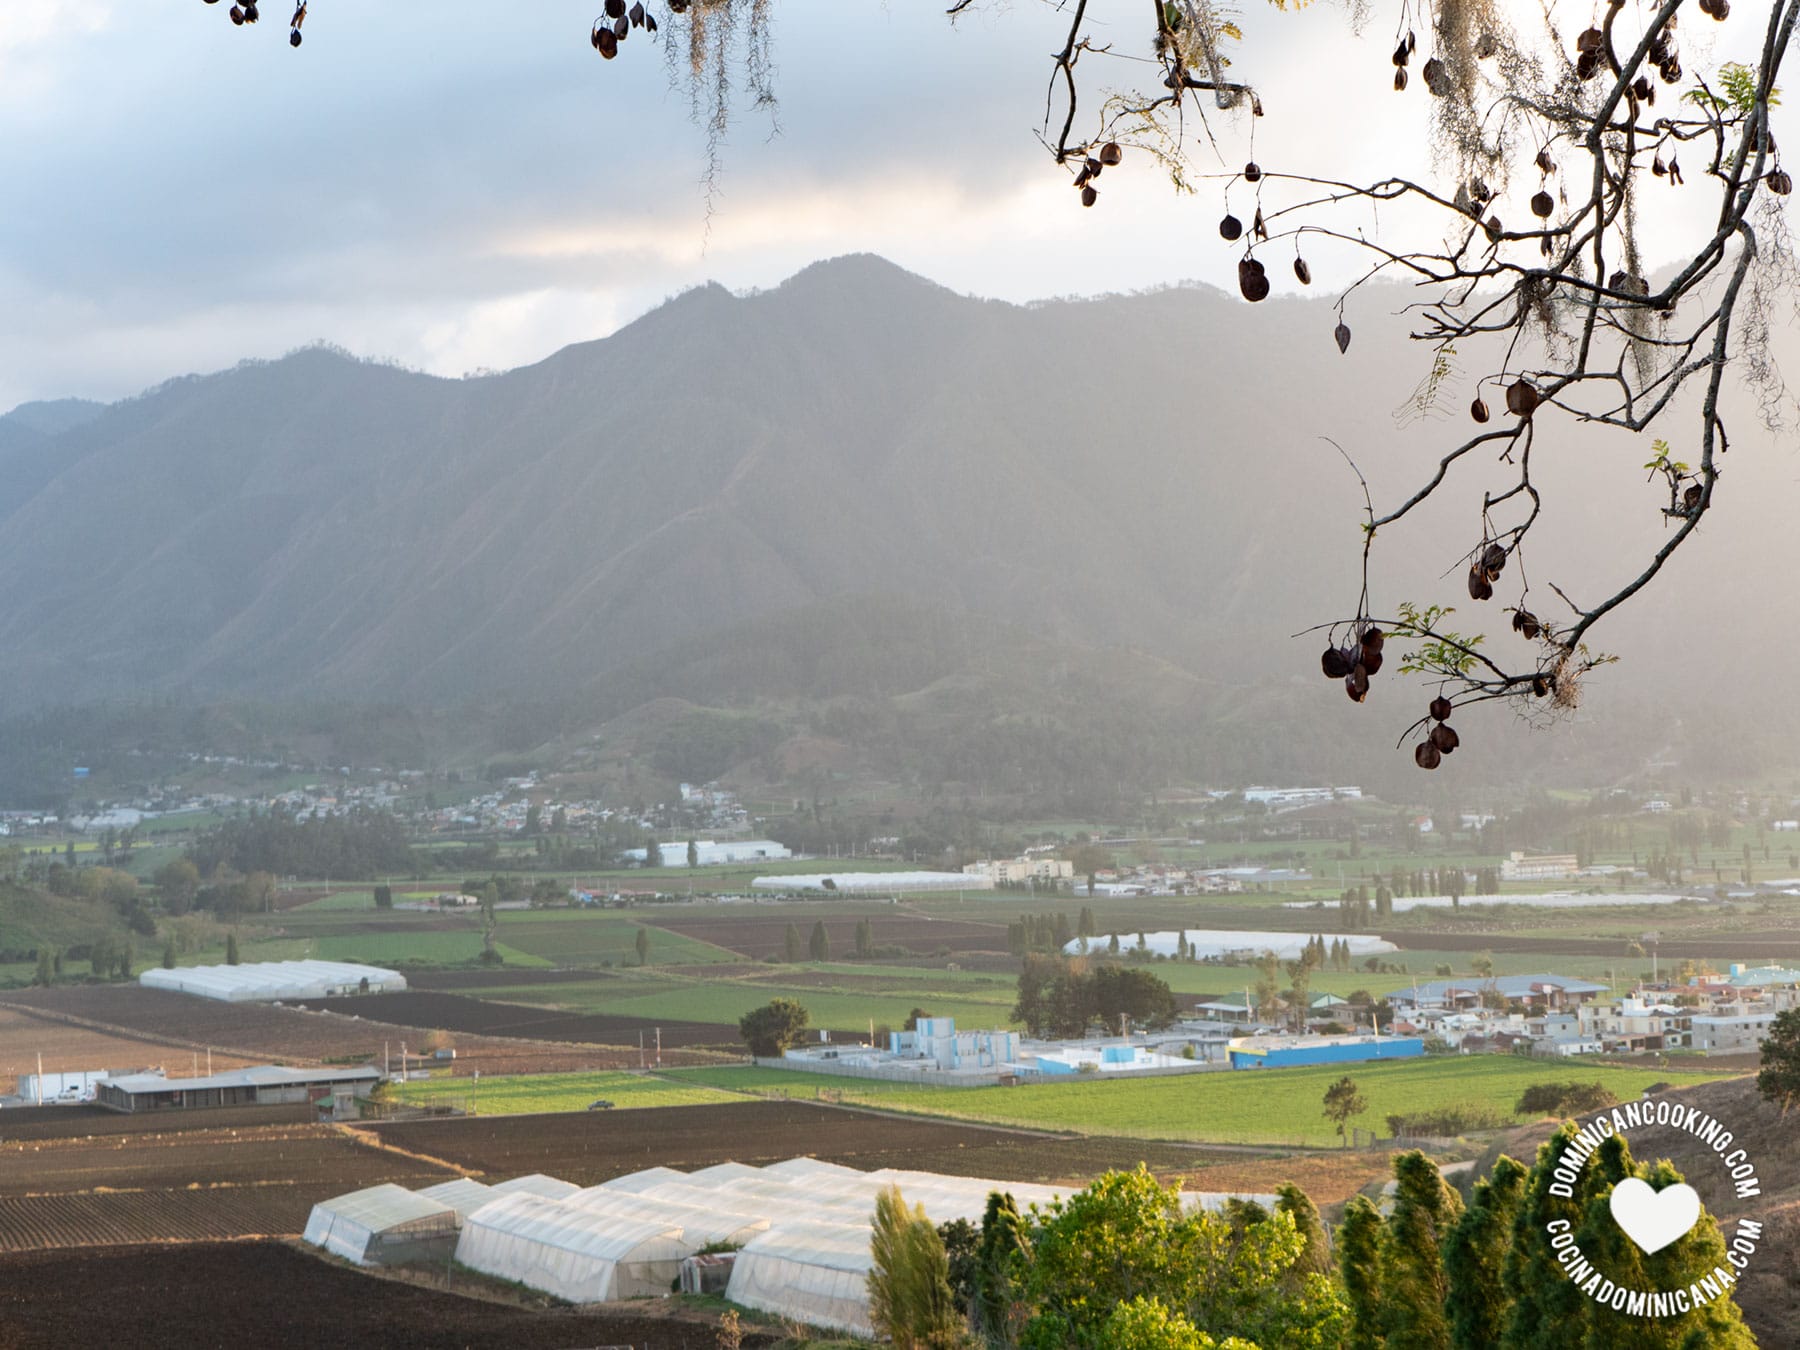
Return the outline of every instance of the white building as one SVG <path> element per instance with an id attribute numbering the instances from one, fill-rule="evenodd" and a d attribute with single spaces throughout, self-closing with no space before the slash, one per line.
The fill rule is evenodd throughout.
<path id="1" fill-rule="evenodd" d="M 967 1070 L 997 1071 L 1019 1059 L 1019 1035 L 1011 1031 L 957 1031 L 953 1017 L 919 1018 L 915 1030 L 889 1033 L 889 1053 L 903 1058 L 927 1060 L 948 1071 Z"/>
<path id="2" fill-rule="evenodd" d="M 1697 1015 L 1692 1018 L 1692 1047 L 1697 1050 L 1724 1053 L 1756 1050 L 1769 1033 L 1771 1025 L 1777 1014 L 1770 1012 L 1757 1013 L 1742 1012 L 1722 1015 Z"/>
<path id="3" fill-rule="evenodd" d="M 230 1002 L 310 999 L 364 993 L 397 992 L 407 989 L 407 982 L 399 972 L 360 964 L 313 960 L 147 969 L 138 978 L 142 986 Z"/>
<path id="4" fill-rule="evenodd" d="M 1519 881 L 1569 878 L 1577 875 L 1580 869 L 1579 860 L 1575 855 L 1549 855 L 1529 856 L 1515 850 L 1501 864 L 1502 881 Z"/>
<path id="5" fill-rule="evenodd" d="M 754 878 L 751 883 L 752 888 L 766 892 L 815 891 L 867 894 L 874 893 L 891 895 L 902 891 L 985 891 L 994 889 L 992 879 L 958 872 L 922 871 L 850 872 L 792 874 Z"/>
<path id="6" fill-rule="evenodd" d="M 694 840 L 698 866 L 750 863 L 793 857 L 791 850 L 776 841 L 764 839 L 722 841 Z M 658 844 L 661 866 L 670 868 L 688 866 L 688 841 L 675 841 Z M 624 856 L 641 863 L 647 854 L 644 848 L 624 850 Z"/>
<path id="7" fill-rule="evenodd" d="M 1020 857 L 1015 859 L 982 861 L 965 865 L 962 870 L 965 875 L 984 877 L 997 884 L 1020 884 L 1034 881 L 1055 883 L 1074 878 L 1072 862 L 1051 857 Z"/>

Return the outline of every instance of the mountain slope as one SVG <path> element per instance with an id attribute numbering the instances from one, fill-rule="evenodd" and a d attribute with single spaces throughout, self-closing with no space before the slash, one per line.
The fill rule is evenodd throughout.
<path id="1" fill-rule="evenodd" d="M 1306 671 L 1313 656 L 1291 633 L 1354 604 L 1359 498 L 1352 473 L 1322 436 L 1340 440 L 1384 497 L 1408 488 L 1456 430 L 1427 420 L 1400 430 L 1391 415 L 1396 373 L 1421 364 L 1375 295 L 1348 356 L 1337 355 L 1326 304 L 1279 300 L 1252 308 L 1205 288 L 1024 307 L 961 297 L 872 257 L 850 257 L 812 266 L 775 290 L 739 297 L 711 285 L 682 295 L 616 334 L 502 375 L 449 382 L 316 349 L 171 383 L 103 411 L 0 419 L 0 679 L 27 704 L 143 693 L 418 700 L 648 695 L 696 641 L 715 670 L 732 668 L 731 632 L 753 646 L 759 624 L 840 648 L 817 659 L 857 667 L 877 644 L 845 617 L 883 597 L 974 625 L 998 620 L 1044 644 L 1134 648 L 1221 689 Z M 1602 641 L 1647 644 L 1658 626 L 1683 615 L 1684 640 L 1655 646 L 1635 678 L 1702 686 L 1714 647 L 1760 619 L 1761 597 L 1734 584 L 1777 557 L 1780 493 L 1793 471 L 1734 434 L 1745 492 L 1723 487 L 1738 527 L 1699 540 L 1660 590 Z M 1612 513 L 1590 507 L 1647 456 L 1638 440 L 1583 433 L 1579 452 L 1540 470 L 1549 493 L 1533 575 L 1622 580 L 1664 528 L 1650 487 Z M 1441 598 L 1473 527 L 1469 492 L 1393 532 L 1375 581 L 1382 597 Z M 1505 467 L 1469 466 L 1473 479 L 1504 482 Z"/>

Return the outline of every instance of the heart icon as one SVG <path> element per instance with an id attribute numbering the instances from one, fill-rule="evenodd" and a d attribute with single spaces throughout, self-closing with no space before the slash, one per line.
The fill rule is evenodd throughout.
<path id="1" fill-rule="evenodd" d="M 1692 1229 L 1700 1217 L 1701 1202 L 1696 1190 L 1684 1183 L 1670 1186 L 1659 1192 L 1640 1178 L 1628 1178 L 1616 1184 L 1610 1196 L 1610 1212 L 1623 1231 L 1648 1256 L 1672 1244 Z"/>

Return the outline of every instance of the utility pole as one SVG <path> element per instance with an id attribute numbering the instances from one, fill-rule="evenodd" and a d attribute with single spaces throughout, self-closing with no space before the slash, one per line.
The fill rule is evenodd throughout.
<path id="1" fill-rule="evenodd" d="M 645 1069 L 645 1053 L 644 1034 L 640 1027 L 639 1036 L 639 1066 L 640 1070 Z"/>
<path id="2" fill-rule="evenodd" d="M 660 1026 L 655 1029 L 655 1063 L 657 1067 L 661 1066 Z"/>
<path id="3" fill-rule="evenodd" d="M 43 1103 L 43 1079 L 42 1056 L 40 1050 L 36 1057 L 37 1066 L 36 1085 L 36 1105 L 41 1107 Z"/>

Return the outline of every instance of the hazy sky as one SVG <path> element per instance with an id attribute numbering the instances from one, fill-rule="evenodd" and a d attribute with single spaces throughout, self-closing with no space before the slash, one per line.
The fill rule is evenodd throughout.
<path id="1" fill-rule="evenodd" d="M 702 186 L 703 140 L 654 40 L 636 33 L 610 64 L 587 46 L 588 10 L 546 0 L 382 4 L 313 0 L 301 50 L 286 45 L 288 3 L 266 4 L 260 26 L 233 28 L 224 1 L 7 0 L 0 32 L 0 410 L 30 397 L 118 397 L 174 375 L 277 354 L 317 338 L 447 375 L 534 361 L 569 342 L 604 335 L 679 290 L 711 278 L 734 288 L 771 285 L 818 257 L 873 250 L 958 290 L 1016 300 L 1134 289 L 1193 277 L 1230 286 L 1236 254 L 1218 240 L 1219 185 L 1185 197 L 1141 154 L 1103 178 L 1101 205 L 1086 212 L 1036 141 L 1049 63 L 1066 23 L 1045 0 L 991 4 L 950 24 L 943 0 L 774 0 L 779 118 L 739 111 L 709 229 Z M 1331 5 L 1283 15 L 1253 0 L 1237 71 L 1262 89 L 1268 116 L 1255 123 L 1256 158 L 1267 167 L 1351 177 L 1389 169 L 1427 175 L 1425 91 L 1390 92 L 1391 15 L 1379 9 L 1364 40 Z M 1765 9 L 1745 3 L 1727 24 L 1684 31 L 1684 61 L 1698 70 L 1752 37 Z M 1251 122 L 1216 120 L 1222 155 L 1210 167 L 1243 164 Z M 1713 200 L 1699 184 L 1648 214 L 1658 229 Z M 1098 0 L 1091 12 L 1138 26 L 1141 1 Z M 1131 68 L 1093 59 L 1093 89 L 1127 82 Z M 1315 268 L 1321 290 L 1352 275 L 1344 259 Z M 1800 145 L 1790 109 L 1778 136 Z M 1119 41 L 1136 49 L 1145 35 L 1128 25 Z"/>

